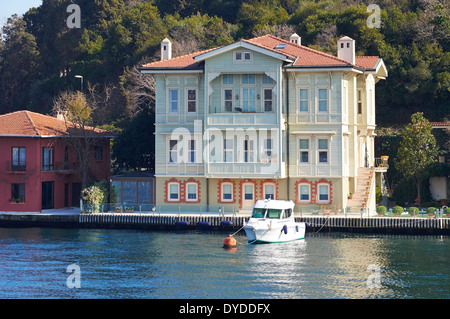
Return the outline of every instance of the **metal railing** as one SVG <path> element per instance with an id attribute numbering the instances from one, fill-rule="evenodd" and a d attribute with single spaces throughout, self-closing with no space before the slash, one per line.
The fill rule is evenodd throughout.
<path id="1" fill-rule="evenodd" d="M 378 158 L 375 158 L 374 160 L 374 164 L 375 168 L 384 168 L 388 169 L 389 167 L 388 158 L 390 157 L 386 156 L 382 156 Z"/>
<path id="2" fill-rule="evenodd" d="M 13 162 L 9 161 L 7 163 L 7 172 L 25 172 L 26 170 L 26 163 L 21 161 L 15 162 L 14 160 Z"/>
<path id="3" fill-rule="evenodd" d="M 207 208 L 206 206 L 192 204 L 184 205 L 170 204 L 164 205 L 146 204 L 124 203 L 125 204 L 109 203 L 96 204 L 84 203 L 81 199 L 81 213 L 100 213 L 137 214 L 168 215 L 166 214 L 177 215 L 190 214 L 201 215 L 205 214 L 206 215 L 236 216 L 239 212 L 239 206 L 227 206 L 211 205 Z"/>
<path id="4" fill-rule="evenodd" d="M 143 214 L 155 216 L 163 216 L 167 215 L 176 216 L 185 216 L 189 215 L 202 216 L 220 216 L 227 217 L 250 216 L 251 212 L 251 208 L 243 209 L 238 206 L 232 205 L 228 206 L 222 205 L 210 205 L 210 206 L 190 204 L 186 205 L 168 204 L 159 205 L 151 204 L 120 204 L 112 203 L 94 204 L 84 203 L 81 199 L 81 212 L 87 214 L 97 213 L 130 214 Z M 294 211 L 295 217 L 306 217 L 311 216 L 326 217 L 345 217 L 372 218 L 378 216 L 382 217 L 403 218 L 450 218 L 450 213 L 446 214 L 445 211 L 446 205 L 440 208 L 436 208 L 433 215 L 429 215 L 426 208 L 419 208 L 419 213 L 415 215 L 408 213 L 408 208 L 404 208 L 403 213 L 397 216 L 393 213 L 393 208 L 388 208 L 385 214 L 381 215 L 369 208 L 363 209 L 357 209 L 349 207 L 339 207 L 331 205 L 296 205 Z"/>

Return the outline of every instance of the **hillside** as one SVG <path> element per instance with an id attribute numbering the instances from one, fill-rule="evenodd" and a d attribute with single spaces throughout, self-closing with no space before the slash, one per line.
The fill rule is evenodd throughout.
<path id="1" fill-rule="evenodd" d="M 40 7 L 31 9 L 21 18 L 13 15 L 3 29 L 0 44 L 0 114 L 22 109 L 45 113 L 51 112 L 53 102 L 60 92 L 80 90 L 80 79 L 74 75 L 83 75 L 85 93 L 108 101 L 101 110 L 93 114 L 94 122 L 132 134 L 129 128 L 137 123 L 151 123 L 153 104 L 152 82 L 140 75 L 137 68 L 145 62 L 158 59 L 160 41 L 167 36 L 171 39 L 175 56 L 230 43 L 242 38 L 248 38 L 269 33 L 285 38 L 295 32 L 301 36 L 302 44 L 332 54 L 336 54 L 336 41 L 345 34 L 356 40 L 357 55 L 377 55 L 383 58 L 389 72 L 389 77 L 377 85 L 377 125 L 386 127 L 407 123 L 411 114 L 421 110 L 430 121 L 437 121 L 450 116 L 450 17 L 448 0 L 377 0 L 380 10 L 380 28 L 369 28 L 367 21 L 372 12 L 366 10 L 371 1 L 348 0 L 344 1 L 329 0 L 305 1 L 283 0 L 177 0 L 173 1 L 117 0 L 94 1 L 90 0 L 44 0 Z M 81 7 L 81 28 L 68 28 L 66 21 L 68 17 L 67 6 L 74 1 Z"/>

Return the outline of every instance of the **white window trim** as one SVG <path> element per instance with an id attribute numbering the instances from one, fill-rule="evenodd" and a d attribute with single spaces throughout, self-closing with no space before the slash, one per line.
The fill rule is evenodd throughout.
<path id="1" fill-rule="evenodd" d="M 310 88 L 308 87 L 300 86 L 298 87 L 297 88 L 298 96 L 297 109 L 297 113 L 304 114 L 310 113 L 311 107 L 310 99 L 311 101 Z M 307 90 L 307 111 L 301 111 L 300 108 L 300 104 L 302 100 L 301 98 L 300 91 L 301 90 Z"/>
<path id="2" fill-rule="evenodd" d="M 167 188 L 168 194 L 168 198 L 167 200 L 171 202 L 179 202 L 180 200 L 180 189 L 181 187 L 179 182 L 169 182 L 168 185 L 168 190 Z M 171 198 L 171 185 L 177 185 L 178 189 L 177 195 L 178 195 L 177 199 L 175 199 Z"/>
<path id="3" fill-rule="evenodd" d="M 271 137 L 267 137 L 262 140 L 261 151 L 261 159 L 260 159 L 262 163 L 271 163 L 272 161 L 273 153 L 274 139 Z M 267 141 L 270 140 L 271 148 L 267 148 Z M 270 150 L 271 154 L 269 156 L 268 153 Z"/>
<path id="4" fill-rule="evenodd" d="M 190 138 L 192 139 L 187 139 L 187 144 L 188 142 L 187 149 L 187 156 L 186 163 L 190 164 L 194 164 L 197 163 L 197 141 L 198 140 Z M 195 154 L 194 155 L 194 161 L 191 161 L 191 153 Z M 195 148 L 191 149 L 191 144 L 192 140 L 194 143 L 194 147 Z"/>
<path id="5" fill-rule="evenodd" d="M 222 98 L 223 112 L 226 113 L 232 113 L 235 106 L 234 99 L 234 87 L 230 84 L 226 84 L 222 85 Z M 226 107 L 225 90 L 231 90 L 231 110 L 229 111 L 226 110 Z"/>
<path id="6" fill-rule="evenodd" d="M 263 84 L 261 88 L 261 112 L 264 113 L 273 113 L 275 108 L 275 101 L 274 97 L 273 86 L 270 86 L 266 84 Z M 272 96 L 271 97 L 272 107 L 271 111 L 266 111 L 265 108 L 265 103 L 266 101 L 265 96 L 265 92 L 266 90 L 271 91 Z"/>
<path id="7" fill-rule="evenodd" d="M 221 84 L 224 86 L 233 86 L 234 84 L 234 74 L 232 73 L 223 73 L 221 79 Z M 232 82 L 233 83 L 224 83 L 224 75 L 229 76 L 231 76 Z"/>
<path id="8" fill-rule="evenodd" d="M 198 113 L 198 89 L 195 87 L 186 87 L 185 90 L 185 109 L 187 114 L 194 114 Z M 189 111 L 189 96 L 188 91 L 190 90 L 195 90 L 195 112 Z"/>
<path id="9" fill-rule="evenodd" d="M 233 163 L 234 161 L 234 147 L 235 143 L 234 138 L 235 137 L 229 138 L 224 137 L 223 142 L 222 148 L 223 150 L 223 159 L 222 159 L 224 163 Z M 225 140 L 231 140 L 231 148 L 225 148 Z M 231 161 L 226 161 L 226 153 L 227 151 L 231 153 Z"/>
<path id="10" fill-rule="evenodd" d="M 331 155 L 330 150 L 330 146 L 331 140 L 329 137 L 323 136 L 325 137 L 318 136 L 316 140 L 316 151 L 317 149 L 316 158 L 317 165 L 330 165 L 331 160 L 330 155 Z M 320 162 L 319 152 L 321 152 L 322 151 L 327 151 L 327 162 Z M 319 140 L 327 140 L 327 149 L 319 149 Z"/>
<path id="11" fill-rule="evenodd" d="M 348 123 L 348 104 L 349 96 L 348 92 L 349 92 L 348 82 L 347 80 L 343 80 L 342 83 L 342 106 L 341 110 L 343 117 L 343 123 Z"/>
<path id="12" fill-rule="evenodd" d="M 356 108 L 357 106 L 356 114 L 361 115 L 363 114 L 363 105 L 364 105 L 363 101 L 364 99 L 363 94 L 363 90 L 362 88 L 358 88 L 357 90 L 356 97 Z M 359 104 L 361 104 L 361 108 L 359 108 Z M 361 112 L 358 111 L 361 110 Z"/>
<path id="13" fill-rule="evenodd" d="M 233 62 L 252 62 L 253 60 L 253 52 L 252 52 L 248 50 L 237 50 L 233 52 Z M 241 55 L 241 59 L 237 59 L 236 55 L 238 54 L 236 53 L 240 53 Z M 246 54 L 250 54 L 250 59 L 245 59 Z"/>
<path id="14" fill-rule="evenodd" d="M 240 103 L 240 107 L 241 107 L 243 112 L 256 112 L 257 106 L 257 89 L 256 84 L 242 84 L 241 87 L 240 100 L 239 98 Z M 250 107 L 246 110 L 244 110 L 244 90 L 246 89 L 248 90 L 253 89 L 255 94 L 254 99 L 255 100 L 252 100 L 248 99 L 249 103 L 250 101 L 254 101 L 254 110 L 252 111 L 248 110 L 250 109 Z"/>
<path id="15" fill-rule="evenodd" d="M 240 162 L 243 163 L 253 163 L 257 162 L 256 155 L 257 155 L 256 150 L 257 144 L 257 140 L 256 138 L 252 138 L 248 136 L 245 137 L 241 139 L 241 155 Z M 247 150 L 248 156 L 248 158 L 250 158 L 250 154 L 252 154 L 253 161 L 249 161 L 251 160 L 245 161 L 245 151 L 246 153 L 245 146 L 245 141 L 248 141 L 249 143 L 247 145 L 253 144 L 253 146 L 251 150 L 249 149 Z M 253 142 L 251 143 L 250 142 L 251 140 Z"/>
<path id="16" fill-rule="evenodd" d="M 233 189 L 233 183 L 227 182 L 221 184 L 221 202 L 233 202 L 233 196 L 234 198 Z M 224 196 L 225 195 L 224 190 L 224 186 L 229 184 L 231 193 L 231 198 L 229 199 L 225 199 Z"/>
<path id="17" fill-rule="evenodd" d="M 186 193 L 186 202 L 197 202 L 198 200 L 198 184 L 194 182 L 188 182 L 185 187 Z M 189 185 L 194 185 L 195 187 L 195 198 L 193 199 L 191 198 L 190 200 L 189 195 Z"/>
<path id="18" fill-rule="evenodd" d="M 317 195 L 316 202 L 319 203 L 323 203 L 321 204 L 328 203 L 326 204 L 330 203 L 330 195 L 331 197 L 330 190 L 330 185 L 327 183 L 319 183 L 318 185 L 317 183 L 317 188 L 316 193 L 317 191 L 316 197 Z M 320 187 L 322 186 L 326 186 L 327 188 L 327 195 L 328 199 L 326 200 L 320 200 Z"/>
<path id="19" fill-rule="evenodd" d="M 264 86 L 272 87 L 272 89 L 275 85 L 275 80 L 271 77 L 264 73 L 263 75 L 262 73 L 261 81 L 261 85 Z M 264 79 L 266 78 L 270 81 L 272 82 L 270 82 L 264 83 Z"/>
<path id="20" fill-rule="evenodd" d="M 273 182 L 265 182 L 265 184 L 264 182 L 262 186 L 263 194 L 263 199 L 266 199 L 266 191 L 265 187 L 268 185 L 272 185 L 273 187 L 273 198 L 274 200 L 278 199 L 276 197 L 277 193 L 276 195 L 276 184 Z"/>
<path id="21" fill-rule="evenodd" d="M 328 114 L 330 111 L 330 90 L 328 86 L 317 86 L 316 89 L 316 113 L 323 114 Z M 319 90 L 323 90 L 322 89 L 326 90 L 327 96 L 327 98 L 326 111 L 319 111 Z"/>
<path id="22" fill-rule="evenodd" d="M 310 165 L 311 163 L 311 140 L 310 138 L 300 137 L 297 139 L 298 155 L 298 165 Z M 302 162 L 300 161 L 301 157 L 301 153 L 303 150 L 307 150 L 308 152 L 308 162 Z M 308 149 L 304 149 L 300 148 L 300 140 L 307 140 L 308 142 Z"/>
<path id="23" fill-rule="evenodd" d="M 259 76 L 255 73 L 243 73 L 240 75 L 241 85 L 241 86 L 256 87 L 258 81 L 257 77 Z M 253 83 L 243 83 L 244 81 L 244 75 L 251 76 L 251 74 L 254 78 L 255 82 Z M 250 79 L 250 77 L 247 78 Z"/>
<path id="24" fill-rule="evenodd" d="M 172 162 L 171 159 L 171 154 L 170 141 L 174 140 L 169 137 L 166 138 L 167 152 L 167 162 L 169 165 L 172 164 L 179 164 L 181 163 L 180 158 L 180 148 L 181 142 L 180 144 L 180 139 L 177 140 L 176 150 L 173 152 L 176 152 L 176 161 Z"/>
<path id="25" fill-rule="evenodd" d="M 244 182 L 242 185 L 242 200 L 245 201 L 254 201 L 255 199 L 256 193 L 255 184 L 251 182 Z M 251 186 L 252 190 L 252 199 L 246 199 L 245 196 L 247 194 L 245 188 L 246 190 L 246 186 Z"/>
<path id="26" fill-rule="evenodd" d="M 180 113 L 180 89 L 177 87 L 171 87 L 167 88 L 167 112 L 169 115 L 178 114 Z M 177 101 L 177 112 L 172 112 L 171 107 L 171 98 L 170 91 L 172 91 L 175 90 L 178 92 L 177 95 L 178 100 Z"/>
<path id="27" fill-rule="evenodd" d="M 309 183 L 300 183 L 299 182 L 297 191 L 298 193 L 298 202 L 301 203 L 311 203 L 311 184 Z M 309 199 L 307 200 L 302 200 L 301 197 L 301 186 L 307 186 L 308 188 L 308 195 Z"/>

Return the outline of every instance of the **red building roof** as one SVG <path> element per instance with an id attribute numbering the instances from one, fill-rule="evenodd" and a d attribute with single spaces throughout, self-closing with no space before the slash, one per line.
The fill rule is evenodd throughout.
<path id="1" fill-rule="evenodd" d="M 293 67 L 321 67 L 326 66 L 341 67 L 352 66 L 359 67 L 363 69 L 374 69 L 379 59 L 377 56 L 355 56 L 355 66 L 344 60 L 340 59 L 335 56 L 322 52 L 270 35 L 267 35 L 242 41 L 289 57 L 295 62 L 291 63 Z M 154 62 L 143 65 L 143 69 L 198 69 L 202 67 L 200 62 L 195 62 L 195 57 L 199 56 L 205 53 L 221 48 L 221 47 L 198 52 L 166 60 Z M 281 44 L 285 46 L 282 48 L 275 48 Z"/>
<path id="2" fill-rule="evenodd" d="M 0 116 L 0 136 L 19 136 L 42 137 L 59 137 L 71 135 L 72 136 L 81 136 L 81 131 L 77 125 L 54 117 L 41 114 L 29 111 L 24 110 L 1 115 Z M 91 127 L 86 127 L 86 131 L 92 136 L 110 138 L 114 135 L 105 130 Z"/>
<path id="3" fill-rule="evenodd" d="M 432 126 L 432 128 L 450 128 L 450 121 L 444 121 L 442 122 L 430 122 L 430 123 Z"/>

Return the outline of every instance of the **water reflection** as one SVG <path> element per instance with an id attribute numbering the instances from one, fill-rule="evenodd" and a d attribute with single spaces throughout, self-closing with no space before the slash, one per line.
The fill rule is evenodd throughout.
<path id="1" fill-rule="evenodd" d="M 27 229 L 0 229 L 0 298 L 247 298 L 450 298 L 450 268 L 447 260 L 450 253 L 450 239 L 444 236 L 384 236 L 329 233 L 308 233 L 305 240 L 287 243 L 260 245 L 238 244 L 237 249 L 227 250 L 222 248 L 224 238 L 229 234 L 201 232 L 154 232 L 123 230 L 72 230 L 31 228 Z M 66 285 L 66 267 L 73 263 L 79 264 L 82 273 L 81 289 L 68 289 Z M 379 284 L 370 285 L 370 275 L 379 276 Z M 245 235 L 239 234 L 235 236 L 239 244 L 247 242 Z M 368 269 L 372 264 L 377 267 Z"/>
<path id="2" fill-rule="evenodd" d="M 303 296 L 302 287 L 306 285 L 308 273 L 305 270 L 308 244 L 306 240 L 300 240 L 287 243 L 281 243 L 261 245 L 253 245 L 248 248 L 249 268 L 249 274 L 252 278 L 248 281 L 253 282 L 252 286 L 255 297 L 259 294 L 263 294 L 264 297 L 285 298 L 298 298 Z"/>

